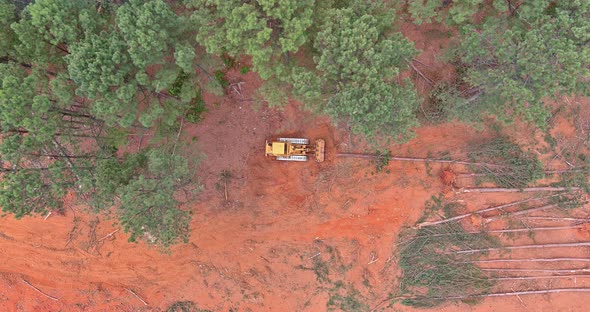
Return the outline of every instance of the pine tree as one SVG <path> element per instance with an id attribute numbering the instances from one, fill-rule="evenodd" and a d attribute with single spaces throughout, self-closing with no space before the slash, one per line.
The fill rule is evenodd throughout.
<path id="1" fill-rule="evenodd" d="M 147 156 L 142 153 L 121 156 L 117 151 L 118 146 L 125 143 L 127 132 L 140 122 L 147 127 L 159 123 L 173 126 L 195 94 L 192 82 L 197 81 L 193 73 L 198 57 L 195 53 L 193 36 L 186 35 L 195 30 L 161 0 L 131 1 L 117 7 L 110 3 L 97 5 L 95 1 L 85 0 L 64 1 L 52 0 L 38 0 L 29 4 L 21 11 L 8 1 L 0 0 L 0 23 L 5 26 L 0 31 L 0 125 L 2 139 L 0 143 L 0 207 L 18 218 L 61 208 L 66 192 L 73 192 L 98 211 L 121 203 L 120 219 L 133 238 L 144 238 L 143 232 L 153 233 L 157 244 L 169 246 L 187 236 L 190 214 L 179 209 L 174 194 L 181 183 L 189 183 L 187 160 L 180 156 L 171 157 L 165 152 L 150 152 Z M 186 76 L 187 83 L 180 86 L 179 99 L 166 93 L 181 73 Z M 146 215 L 131 218 L 132 210 L 146 209 Z M 151 187 L 153 192 L 144 192 Z"/>
<path id="2" fill-rule="evenodd" d="M 312 26 L 312 17 L 316 1 L 312 0 L 295 1 L 285 0 L 261 0 L 250 3 L 236 0 L 221 1 L 209 0 L 192 0 L 186 2 L 195 10 L 191 19 L 198 29 L 197 41 L 205 46 L 210 53 L 220 55 L 225 52 L 233 56 L 248 55 L 252 56 L 253 69 L 258 72 L 263 79 L 267 79 L 285 74 L 285 70 L 282 61 L 284 56 L 297 51 L 309 40 L 307 30 Z"/>
<path id="3" fill-rule="evenodd" d="M 315 59 L 320 74 L 323 90 L 331 89 L 334 94 L 323 109 L 335 118 L 347 120 L 354 131 L 368 136 L 381 135 L 402 139 L 409 137 L 409 129 L 417 124 L 414 111 L 419 101 L 410 81 L 405 81 L 403 86 L 392 81 L 406 65 L 407 60 L 412 58 L 416 52 L 412 44 L 399 33 L 385 36 L 386 26 L 393 19 L 393 11 L 372 11 L 371 6 L 357 8 L 330 9 L 325 14 L 321 30 L 315 38 L 314 47 L 319 52 Z"/>
<path id="4" fill-rule="evenodd" d="M 415 24 L 419 25 L 423 23 L 439 22 L 443 22 L 448 25 L 456 25 L 471 21 L 474 14 L 483 9 L 484 0 L 458 0 L 452 1 L 430 0 L 414 0 L 407 2 L 408 7 L 408 11 L 413 19 Z M 505 3 L 506 0 L 494 0 L 493 2 L 494 6 L 498 6 L 498 3 Z"/>
<path id="5" fill-rule="evenodd" d="M 543 127 L 551 113 L 546 102 L 564 95 L 577 94 L 586 95 L 590 94 L 590 87 L 582 78 L 590 76 L 590 70 L 587 66 L 590 55 L 590 2 L 584 0 L 576 1 L 562 1 L 537 0 L 523 2 L 518 8 L 511 7 L 502 15 L 489 17 L 481 24 L 467 25 L 461 28 L 462 36 L 455 54 L 466 69 L 463 79 L 479 91 L 468 100 L 460 102 L 454 107 L 455 115 L 470 119 L 487 114 L 493 114 L 505 121 L 511 121 L 519 117 Z"/>
<path id="6" fill-rule="evenodd" d="M 178 242 L 187 242 L 189 233 L 190 213 L 179 208 L 179 203 L 173 195 L 185 185 L 191 182 L 192 175 L 185 157 L 177 155 L 171 155 L 165 149 L 150 150 L 147 154 L 147 169 L 118 190 L 121 200 L 119 211 L 121 222 L 126 232 L 131 233 L 130 240 L 134 241 L 141 238 L 149 242 L 166 247 Z"/>

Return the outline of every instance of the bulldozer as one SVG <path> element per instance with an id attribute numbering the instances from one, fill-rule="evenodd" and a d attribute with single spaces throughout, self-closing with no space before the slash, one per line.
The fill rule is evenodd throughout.
<path id="1" fill-rule="evenodd" d="M 313 156 L 317 162 L 324 162 L 325 146 L 325 141 L 321 139 L 316 140 L 315 144 L 310 144 L 309 139 L 297 138 L 278 138 L 278 141 L 266 141 L 266 149 L 265 156 L 275 157 L 276 160 L 285 161 L 298 161 L 303 162 L 308 160 L 308 157 Z"/>

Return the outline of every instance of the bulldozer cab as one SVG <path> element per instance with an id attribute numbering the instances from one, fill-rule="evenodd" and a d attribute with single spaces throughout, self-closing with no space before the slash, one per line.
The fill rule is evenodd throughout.
<path id="1" fill-rule="evenodd" d="M 267 141 L 267 155 L 270 147 L 270 150 L 271 154 L 276 155 L 287 155 L 287 144 L 283 142 L 273 142 L 269 144 Z"/>

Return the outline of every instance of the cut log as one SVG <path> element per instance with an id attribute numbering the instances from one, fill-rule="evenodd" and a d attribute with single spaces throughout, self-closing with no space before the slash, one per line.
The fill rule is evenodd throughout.
<path id="1" fill-rule="evenodd" d="M 487 163 L 469 162 L 466 161 L 450 160 L 434 158 L 405 157 L 391 156 L 387 158 L 391 161 L 397 161 L 420 162 L 424 162 L 452 164 L 467 165 L 485 166 L 492 167 L 504 167 L 506 166 Z M 370 154 L 352 153 L 340 153 L 335 155 L 338 157 L 363 158 L 370 159 L 374 159 L 382 157 L 381 155 Z"/>
<path id="2" fill-rule="evenodd" d="M 59 299 L 53 296 L 49 295 L 42 291 L 38 288 L 33 285 L 29 282 L 23 279 L 21 279 L 23 283 L 27 285 L 33 289 L 37 292 L 50 299 L 55 301 L 59 301 Z"/>
<path id="3" fill-rule="evenodd" d="M 590 258 L 580 258 L 563 257 L 559 258 L 534 258 L 512 259 L 490 259 L 480 260 L 462 261 L 457 263 L 489 263 L 510 262 L 518 262 L 516 263 L 525 262 L 562 262 L 566 261 L 583 262 L 590 262 Z"/>
<path id="4" fill-rule="evenodd" d="M 439 299 L 459 299 L 478 298 L 485 297 L 483 298 L 492 297 L 519 296 L 520 295 L 545 294 L 557 293 L 576 292 L 590 292 L 590 288 L 563 288 L 559 289 L 549 289 L 539 290 L 519 291 L 511 292 L 493 293 L 477 295 L 459 296 L 454 296 L 442 298 Z M 433 299 L 438 299 L 437 297 Z"/>
<path id="5" fill-rule="evenodd" d="M 479 234 L 502 233 L 515 233 L 524 232 L 526 233 L 538 231 L 557 231 L 562 230 L 581 229 L 585 227 L 582 225 L 573 225 L 569 226 L 565 226 L 543 227 L 535 227 L 512 229 L 502 229 L 494 230 L 478 231 L 456 232 L 442 233 L 438 234 L 424 235 L 414 236 L 409 240 L 397 243 L 394 245 L 402 245 L 408 242 L 418 238 L 433 237 L 437 237 L 454 235 L 465 234 Z"/>
<path id="6" fill-rule="evenodd" d="M 508 217 L 512 217 L 520 215 L 528 214 L 553 208 L 559 207 L 559 204 L 550 204 L 548 205 L 544 205 L 544 206 L 526 209 L 513 212 L 510 212 L 505 214 L 492 217 L 486 219 L 486 222 L 490 222 L 503 218 Z M 573 201 L 571 202 L 565 202 L 560 204 L 567 204 L 574 203 Z M 583 205 L 587 202 L 584 202 L 579 205 Z"/>
<path id="7" fill-rule="evenodd" d="M 566 169 L 564 170 L 550 170 L 544 171 L 544 174 L 561 174 L 578 173 L 585 172 L 585 170 L 581 169 Z M 457 173 L 456 176 L 459 177 L 476 177 L 485 176 L 488 174 L 484 173 Z M 507 173 L 503 175 L 508 175 L 511 173 Z"/>
<path id="8" fill-rule="evenodd" d="M 423 222 L 417 225 L 418 228 L 440 224 L 458 220 L 468 217 L 475 214 L 480 214 L 505 208 L 536 200 L 540 200 L 561 195 L 562 194 L 557 194 L 553 195 L 541 197 L 530 198 L 506 204 L 491 207 L 483 209 L 470 212 L 464 214 L 449 218 L 438 221 L 429 221 Z"/>
<path id="9" fill-rule="evenodd" d="M 511 277 L 507 277 L 489 278 L 489 280 L 504 281 L 526 280 L 546 279 L 550 279 L 579 278 L 590 278 L 590 274 L 574 274 L 572 275 L 553 275 L 537 276 L 533 276 Z"/>
<path id="10" fill-rule="evenodd" d="M 503 297 L 512 296 L 528 295 L 541 294 L 564 293 L 586 292 L 590 292 L 590 288 L 561 288 L 557 289 L 548 289 L 538 290 L 518 291 L 505 292 L 493 293 L 482 294 L 468 295 L 454 296 L 436 297 L 418 297 L 402 296 L 389 298 L 389 300 L 397 300 L 401 299 L 410 300 L 417 300 L 415 301 L 424 300 L 459 300 L 475 298 Z"/>
<path id="11" fill-rule="evenodd" d="M 459 191 L 462 193 L 491 193 L 500 192 L 507 193 L 528 192 L 549 192 L 572 191 L 576 191 L 582 189 L 579 187 L 555 187 L 545 186 L 543 187 L 517 188 L 464 188 Z"/>
<path id="12" fill-rule="evenodd" d="M 580 268 L 573 269 L 527 269 L 505 268 L 482 268 L 479 270 L 489 272 L 529 272 L 550 273 L 554 274 L 571 273 L 586 273 L 590 272 L 590 269 L 578 269 Z"/>
<path id="13" fill-rule="evenodd" d="M 590 217 L 586 218 L 581 218 L 561 217 L 540 216 L 523 216 L 525 217 L 520 217 L 522 218 L 530 220 L 536 220 L 557 221 L 574 221 L 577 223 L 586 223 L 590 222 Z"/>
<path id="14" fill-rule="evenodd" d="M 461 254 L 465 254 L 481 252 L 492 251 L 510 250 L 525 249 L 534 249 L 553 248 L 576 247 L 590 247 L 590 242 L 577 242 L 575 243 L 562 243 L 542 244 L 530 245 L 510 246 L 491 248 L 474 249 L 453 251 L 454 253 Z"/>

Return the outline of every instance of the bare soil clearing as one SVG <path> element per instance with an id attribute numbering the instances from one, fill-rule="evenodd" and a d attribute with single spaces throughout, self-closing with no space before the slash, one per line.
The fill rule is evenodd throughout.
<path id="1" fill-rule="evenodd" d="M 307 117 L 292 105 L 282 112 L 269 110 L 256 111 L 224 104 L 217 108 L 211 108 L 205 121 L 196 126 L 188 125 L 183 140 L 197 134 L 200 151 L 210 156 L 203 161 L 203 170 L 199 175 L 207 181 L 215 180 L 223 169 L 233 173 L 228 181 L 228 201 L 215 182 L 206 184 L 201 203 L 188 207 L 195 213 L 191 243 L 173 248 L 171 256 L 144 245 L 127 243 L 125 235 L 119 232 L 90 247 L 93 219 L 84 214 L 67 210 L 65 216 L 52 214 L 49 218 L 1 219 L 0 250 L 2 254 L 0 299 L 8 311 L 64 310 L 71 311 L 158 311 L 179 300 L 189 300 L 214 311 L 226 311 L 232 308 L 242 311 L 325 311 L 327 302 L 335 293 L 333 284 L 340 281 L 358 292 L 357 298 L 371 307 L 385 298 L 395 287 L 397 270 L 392 254 L 396 237 L 402 227 L 414 224 L 421 214 L 425 200 L 441 192 L 455 196 L 449 186 L 451 171 L 440 165 L 425 166 L 419 163 L 392 162 L 387 169 L 392 173 L 373 174 L 374 166 L 369 160 L 335 159 L 333 152 L 346 147 L 348 136 L 335 130 L 326 120 Z M 533 307 L 539 311 L 582 311 L 590 301 L 586 293 L 540 295 L 487 299 L 477 305 L 446 305 L 436 311 L 526 311 Z M 263 157 L 263 138 L 283 133 L 326 140 L 329 153 L 325 164 L 272 162 Z M 481 134 L 462 124 L 419 128 L 417 138 L 392 150 L 424 157 L 427 153 L 460 149 L 464 144 Z M 523 198 L 523 194 L 471 194 L 468 205 L 474 208 L 504 203 Z M 99 240 L 113 231 L 112 221 L 103 219 L 96 226 L 94 231 Z M 574 229 L 559 236 L 564 240 L 588 240 L 587 232 Z M 542 282 L 572 287 L 586 282 L 578 279 Z M 588 248 L 571 248 L 571 256 L 588 257 Z M 554 233 L 542 233 L 535 237 L 537 242 L 552 241 Z M 327 276 L 319 278 L 316 263 L 326 263 Z M 43 296 L 22 281 L 23 279 L 59 301 Z M 520 251 L 514 256 L 527 257 L 536 255 L 528 251 Z M 395 305 L 398 311 L 411 311 L 411 308 Z M 128 291 L 138 294 L 148 307 Z M 232 153 L 224 153 L 225 146 L 232 147 Z M 223 128 L 216 125 L 226 117 Z M 257 130 L 244 131 L 255 124 Z M 544 263 L 538 267 L 552 267 Z"/>

